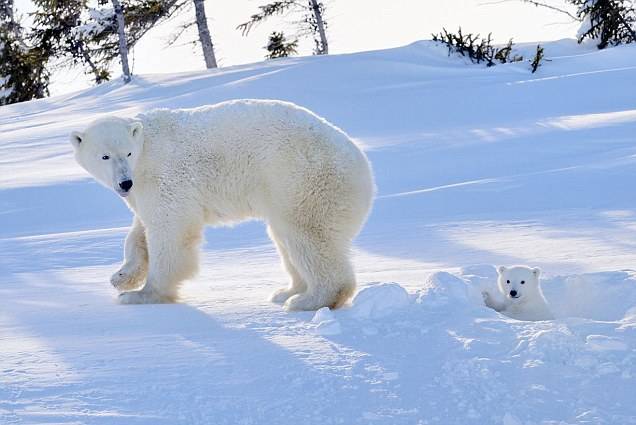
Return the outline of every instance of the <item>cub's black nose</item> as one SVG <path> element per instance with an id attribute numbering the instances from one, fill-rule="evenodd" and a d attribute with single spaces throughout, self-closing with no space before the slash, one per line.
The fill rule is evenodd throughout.
<path id="1" fill-rule="evenodd" d="M 510 296 L 512 297 L 516 297 L 517 295 L 517 291 L 515 290 L 511 290 L 510 292 Z"/>
<path id="2" fill-rule="evenodd" d="M 130 190 L 133 185 L 133 184 L 132 180 L 126 180 L 121 182 L 120 181 L 119 185 L 121 189 L 127 192 Z"/>

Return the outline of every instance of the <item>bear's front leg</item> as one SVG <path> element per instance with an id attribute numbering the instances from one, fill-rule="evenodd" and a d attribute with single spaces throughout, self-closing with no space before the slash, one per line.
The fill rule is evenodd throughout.
<path id="1" fill-rule="evenodd" d="M 171 303 L 177 300 L 179 285 L 186 279 L 193 277 L 198 269 L 198 250 L 201 239 L 202 225 L 190 227 L 186 229 L 180 229 L 171 230 L 175 227 L 173 223 L 166 223 L 159 226 L 145 228 L 149 255 L 147 281 L 141 290 L 121 293 L 118 300 L 123 304 Z"/>
<path id="2" fill-rule="evenodd" d="M 135 216 L 131 229 L 126 238 L 124 252 L 124 263 L 119 270 L 112 275 L 110 280 L 112 285 L 120 292 L 135 289 L 146 278 L 148 267 L 148 252 L 144 226 L 139 219 Z"/>

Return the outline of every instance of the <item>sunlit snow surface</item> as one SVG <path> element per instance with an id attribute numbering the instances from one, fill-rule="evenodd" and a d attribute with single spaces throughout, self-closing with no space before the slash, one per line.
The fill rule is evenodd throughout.
<path id="1" fill-rule="evenodd" d="M 487 68 L 470 64 L 425 41 L 397 49 L 348 55 L 291 59 L 200 73 L 138 76 L 126 87 L 116 82 L 74 94 L 0 108 L 0 424 L 233 424 L 506 424 L 636 424 L 636 271 L 636 177 L 636 46 L 597 51 L 565 41 L 545 45 L 550 61 L 532 75 L 526 62 Z M 356 242 L 355 258 L 361 290 L 348 309 L 288 314 L 266 300 L 270 292 L 288 283 L 261 223 L 251 222 L 229 229 L 208 229 L 201 274 L 183 288 L 183 303 L 176 305 L 119 306 L 107 281 L 121 259 L 123 240 L 132 217 L 117 196 L 93 182 L 73 161 L 67 133 L 106 113 L 132 115 L 156 107 L 190 107 L 241 97 L 286 99 L 310 108 L 349 132 L 365 148 L 375 170 L 379 195 L 369 222 Z M 519 322 L 482 306 L 480 290 L 495 286 L 495 264 L 540 266 L 544 271 L 543 290 L 558 319 L 544 322 Z"/>

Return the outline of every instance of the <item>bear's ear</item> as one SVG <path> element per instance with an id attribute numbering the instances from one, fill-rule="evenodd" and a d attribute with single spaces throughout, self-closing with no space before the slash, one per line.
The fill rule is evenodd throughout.
<path id="1" fill-rule="evenodd" d="M 541 269 L 537 268 L 533 268 L 532 270 L 533 274 L 536 278 L 540 278 L 539 277 L 541 274 Z"/>
<path id="2" fill-rule="evenodd" d="M 137 141 L 142 141 L 143 139 L 143 125 L 140 121 L 135 121 L 130 124 L 130 133 L 133 139 Z"/>
<path id="3" fill-rule="evenodd" d="M 72 146 L 73 144 L 74 149 L 79 149 L 80 146 L 83 141 L 84 137 L 84 133 L 77 131 L 73 131 L 70 135 L 70 139 Z"/>
<path id="4" fill-rule="evenodd" d="M 499 266 L 498 265 L 497 270 L 500 275 L 504 273 L 507 269 L 505 266 Z"/>

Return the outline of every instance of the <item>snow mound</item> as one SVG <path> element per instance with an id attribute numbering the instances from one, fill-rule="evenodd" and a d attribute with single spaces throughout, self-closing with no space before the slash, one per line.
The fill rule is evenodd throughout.
<path id="1" fill-rule="evenodd" d="M 417 303 L 426 308 L 440 308 L 444 306 L 450 306 L 450 308 L 466 308 L 483 305 L 483 299 L 478 286 L 470 285 L 469 281 L 460 277 L 447 272 L 436 272 L 428 277 L 425 283 L 426 288 L 418 296 Z"/>
<path id="2" fill-rule="evenodd" d="M 406 308 L 411 303 L 411 298 L 408 293 L 403 287 L 396 283 L 379 283 L 363 289 L 355 296 L 349 313 L 355 318 L 359 320 L 374 319 L 378 319 L 386 317 Z"/>
<path id="3" fill-rule="evenodd" d="M 315 326 L 314 330 L 317 334 L 325 336 L 332 335 L 337 335 L 341 333 L 341 328 L 340 323 L 336 320 L 334 315 L 332 311 L 327 307 L 320 308 L 322 309 L 317 310 L 311 321 Z"/>
<path id="4" fill-rule="evenodd" d="M 614 271 L 565 276 L 558 276 L 544 281 L 543 286 L 544 293 L 549 302 L 556 317 L 577 317 L 598 320 L 619 320 L 625 317 L 631 308 L 636 306 L 636 279 L 633 271 Z"/>
<path id="5" fill-rule="evenodd" d="M 604 335 L 588 335 L 586 338 L 586 345 L 588 350 L 595 351 L 624 351 L 628 349 L 628 347 L 625 342 L 620 339 L 606 336 Z"/>

